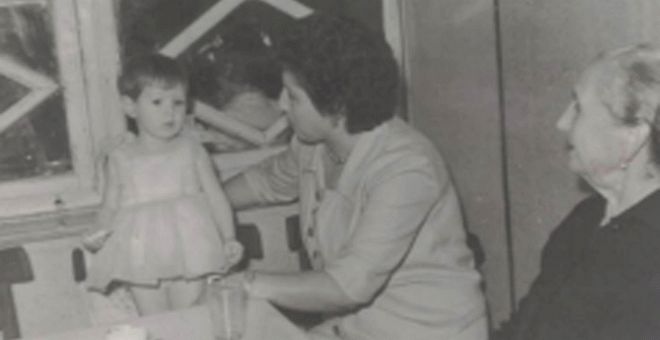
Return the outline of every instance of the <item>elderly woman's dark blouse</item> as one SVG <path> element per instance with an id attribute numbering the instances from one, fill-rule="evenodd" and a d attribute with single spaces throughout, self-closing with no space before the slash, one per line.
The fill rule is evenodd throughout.
<path id="1" fill-rule="evenodd" d="M 552 234 L 543 252 L 540 273 L 526 297 L 521 301 L 519 310 L 508 324 L 496 335 L 496 339 L 534 340 L 607 339 L 617 340 L 634 339 L 660 339 L 660 191 L 656 191 L 636 205 L 611 220 L 608 224 L 601 227 L 600 223 L 604 215 L 605 201 L 601 196 L 590 197 L 579 204 Z"/>

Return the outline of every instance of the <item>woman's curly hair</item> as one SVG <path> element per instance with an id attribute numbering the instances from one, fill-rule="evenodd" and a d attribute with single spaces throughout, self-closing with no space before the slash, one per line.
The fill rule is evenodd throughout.
<path id="1" fill-rule="evenodd" d="M 298 21 L 287 27 L 277 43 L 277 54 L 285 69 L 291 71 L 306 90 L 317 110 L 325 115 L 342 115 L 346 117 L 346 126 L 349 133 L 357 133 L 371 130 L 394 116 L 399 96 L 399 75 L 396 61 L 390 48 L 383 36 L 350 19 L 313 14 Z"/>

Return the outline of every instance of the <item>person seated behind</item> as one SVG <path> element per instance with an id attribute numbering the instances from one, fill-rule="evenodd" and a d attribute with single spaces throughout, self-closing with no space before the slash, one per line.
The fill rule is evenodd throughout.
<path id="1" fill-rule="evenodd" d="M 282 88 L 281 68 L 271 50 L 269 38 L 252 25 L 237 21 L 220 37 L 221 43 L 218 47 L 211 46 L 194 61 L 195 69 L 192 76 L 193 96 L 221 111 L 228 116 L 263 132 L 283 116 L 277 101 Z M 219 131 L 205 124 L 200 127 L 207 140 L 216 146 L 216 149 L 228 148 L 232 150 L 249 148 L 251 144 L 239 138 L 227 139 L 226 131 Z M 277 141 L 288 140 L 289 135 Z"/>
<path id="2" fill-rule="evenodd" d="M 660 49 L 643 45 L 619 50 L 599 56 L 582 74 L 572 92 L 572 100 L 557 122 L 557 128 L 566 135 L 570 169 L 590 185 L 596 193 L 578 204 L 552 233 L 542 253 L 541 271 L 509 322 L 494 334 L 494 339 L 533 340 L 593 340 L 660 339 Z"/>

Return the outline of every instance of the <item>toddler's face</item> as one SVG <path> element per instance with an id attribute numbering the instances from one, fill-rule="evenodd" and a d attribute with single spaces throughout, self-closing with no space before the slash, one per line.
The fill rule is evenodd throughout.
<path id="1" fill-rule="evenodd" d="M 171 87 L 157 86 L 160 84 L 154 84 L 145 87 L 136 101 L 125 99 L 125 101 L 131 101 L 128 105 L 127 114 L 135 118 L 137 123 L 140 134 L 146 133 L 154 137 L 166 140 L 170 139 L 176 136 L 182 129 L 186 112 L 186 90 L 183 84 L 177 84 Z"/>

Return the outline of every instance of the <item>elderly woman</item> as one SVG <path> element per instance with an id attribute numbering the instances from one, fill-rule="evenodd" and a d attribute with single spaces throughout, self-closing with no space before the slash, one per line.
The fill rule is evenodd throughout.
<path id="1" fill-rule="evenodd" d="M 601 56 L 584 72 L 574 88 L 570 105 L 557 122 L 557 128 L 568 136 L 569 167 L 595 189 L 596 193 L 579 204 L 552 234 L 543 252 L 540 273 L 512 319 L 497 335 L 498 339 L 542 340 L 571 339 L 590 340 L 660 339 L 660 157 L 660 50 L 644 46 L 636 46 Z"/>
<path id="2" fill-rule="evenodd" d="M 244 280 L 250 296 L 266 299 L 282 307 L 305 311 L 319 311 L 336 316 L 309 331 L 310 338 L 343 339 L 460 339 L 481 340 L 487 337 L 484 301 L 480 287 L 481 275 L 474 269 L 472 252 L 468 249 L 457 195 L 443 161 L 432 143 L 395 116 L 399 88 L 397 64 L 384 38 L 349 20 L 313 15 L 294 24 L 279 43 L 279 55 L 284 68 L 283 77 L 284 88 L 280 101 L 294 128 L 295 136 L 288 151 L 248 170 L 226 184 L 226 193 L 237 208 L 258 204 L 285 202 L 299 199 L 303 238 L 313 266 L 311 271 L 281 274 L 249 272 L 238 278 Z"/>

